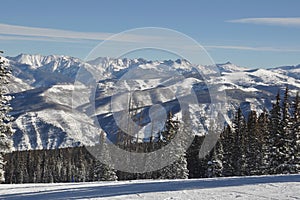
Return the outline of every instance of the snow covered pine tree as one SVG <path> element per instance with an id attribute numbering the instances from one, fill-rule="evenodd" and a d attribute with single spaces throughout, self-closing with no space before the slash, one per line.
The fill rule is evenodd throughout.
<path id="1" fill-rule="evenodd" d="M 2 62 L 2 57 L 0 57 L 0 183 L 5 181 L 4 172 L 5 172 L 4 167 L 5 166 L 4 155 L 10 151 L 11 147 L 10 137 L 12 133 L 11 123 L 10 125 L 11 118 L 8 113 L 11 109 L 9 102 L 10 98 L 11 97 L 7 95 L 7 91 L 5 86 L 8 84 L 8 78 L 10 74 L 10 70 L 8 65 L 3 61 Z M 1 50 L 0 53 L 4 53 Z"/>
<path id="2" fill-rule="evenodd" d="M 160 175 L 159 179 L 187 179 L 188 177 L 189 172 L 187 168 L 187 163 L 186 152 L 182 145 L 183 145 L 184 139 L 184 135 L 179 131 L 184 131 L 180 129 L 180 123 L 178 120 L 174 120 L 173 117 L 172 113 L 170 112 L 168 116 L 168 118 L 165 125 L 165 130 L 162 134 L 166 143 L 171 142 L 176 137 L 178 138 L 169 145 L 172 145 L 171 152 L 168 153 L 173 156 L 177 159 L 173 163 L 159 170 Z"/>
<path id="3" fill-rule="evenodd" d="M 294 104 L 293 105 L 293 116 L 292 121 L 293 119 L 292 133 L 293 141 L 291 145 L 292 151 L 292 161 L 293 169 L 292 173 L 300 173 L 300 100 L 299 93 L 297 93 Z"/>
<path id="4" fill-rule="evenodd" d="M 101 154 L 101 157 L 100 155 L 98 159 L 96 156 L 95 160 L 94 167 L 93 167 L 94 181 L 114 181 L 118 180 L 118 178 L 114 169 L 112 165 L 108 165 L 108 163 L 111 163 L 111 159 L 110 154 L 108 147 L 106 135 L 104 132 L 101 132 L 100 135 L 100 146 L 99 144 L 96 148 L 99 154 Z M 101 162 L 101 159 L 105 159 L 104 160 Z M 103 161 L 105 162 L 103 163 L 102 163 Z"/>

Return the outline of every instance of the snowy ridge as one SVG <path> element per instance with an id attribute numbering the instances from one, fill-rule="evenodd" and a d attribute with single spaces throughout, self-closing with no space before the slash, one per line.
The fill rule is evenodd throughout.
<path id="1" fill-rule="evenodd" d="M 300 65 L 296 65 L 298 66 L 287 66 L 279 67 L 272 69 L 271 70 L 277 73 L 278 73 L 292 77 L 296 79 L 300 79 Z"/>
<path id="2" fill-rule="evenodd" d="M 245 71 L 249 69 L 248 68 L 242 67 L 240 67 L 231 63 L 232 62 L 226 62 L 228 63 L 221 64 L 217 64 L 218 67 L 221 73 L 224 72 L 230 73 L 235 72 Z"/>
<path id="3" fill-rule="evenodd" d="M 116 125 L 113 121 L 111 110 L 111 98 L 117 91 L 136 88 L 137 92 L 133 96 L 137 102 L 142 102 L 145 110 L 157 103 L 163 104 L 167 108 L 173 111 L 176 117 L 181 117 L 180 108 L 175 96 L 167 91 L 173 91 L 179 96 L 184 96 L 192 90 L 195 92 L 201 105 L 200 110 L 194 105 L 189 106 L 194 115 L 191 123 L 195 125 L 194 134 L 204 134 L 208 125 L 204 122 L 199 123 L 199 118 L 205 118 L 204 113 L 208 109 L 209 97 L 208 89 L 194 65 L 183 59 L 159 61 L 148 61 L 144 59 L 130 59 L 99 58 L 86 62 L 74 57 L 53 55 L 47 56 L 22 54 L 15 57 L 3 58 L 12 66 L 13 74 L 8 88 L 14 97 L 12 101 L 13 110 L 11 114 L 15 117 L 14 126 L 17 132 L 14 136 L 14 148 L 22 150 L 30 149 L 53 148 L 92 144 L 99 140 L 92 134 L 100 132 L 93 124 L 92 116 L 97 117 L 102 128 L 113 135 L 116 130 Z M 220 91 L 226 91 L 230 109 L 235 109 L 241 106 L 245 115 L 253 108 L 259 112 L 266 108 L 271 108 L 272 102 L 278 90 L 283 91 L 287 84 L 293 94 L 300 90 L 300 66 L 282 67 L 270 69 L 247 69 L 228 62 L 224 64 L 218 64 L 217 67 L 197 65 L 197 69 L 210 76 L 208 81 Z M 79 93 L 74 96 L 74 84 L 79 70 L 96 69 L 98 81 L 95 104 L 95 114 L 89 113 L 91 106 L 88 99 L 90 95 L 86 86 L 82 85 Z M 170 72 L 175 72 L 185 79 L 182 79 L 166 80 L 162 83 L 157 79 L 144 80 L 143 75 L 159 74 L 163 75 Z M 134 70 L 137 78 L 119 83 L 120 78 L 130 70 Z M 143 130 L 150 129 L 149 117 L 145 115 L 143 122 L 145 126 Z M 139 74 L 139 69 L 148 70 L 146 74 Z M 147 132 L 143 135 L 147 138 Z"/>

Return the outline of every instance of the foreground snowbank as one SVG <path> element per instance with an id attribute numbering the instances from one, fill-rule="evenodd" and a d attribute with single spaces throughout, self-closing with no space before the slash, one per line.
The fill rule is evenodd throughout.
<path id="1" fill-rule="evenodd" d="M 283 175 L 281 176 L 240 177 L 226 178 L 204 179 L 180 180 L 143 180 L 131 181 L 109 182 L 75 183 L 38 184 L 4 184 L 0 185 L 0 199 L 20 199 L 24 200 L 29 199 L 103 199 L 111 200 L 116 199 L 144 199 L 149 200 L 156 199 L 161 200 L 182 199 L 186 200 L 213 199 L 289 199 L 300 199 L 300 175 Z"/>

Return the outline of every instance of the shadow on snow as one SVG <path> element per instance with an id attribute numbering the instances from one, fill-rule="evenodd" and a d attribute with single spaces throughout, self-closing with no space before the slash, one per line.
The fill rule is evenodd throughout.
<path id="1" fill-rule="evenodd" d="M 136 194 L 147 193 L 187 190 L 204 189 L 223 187 L 244 186 L 249 185 L 273 183 L 296 182 L 300 182 L 300 175 L 283 175 L 279 176 L 272 176 L 250 177 L 235 177 L 229 178 L 207 179 L 174 180 L 176 181 L 168 180 L 143 182 L 137 183 L 139 182 L 128 183 L 114 184 L 116 183 L 105 185 L 90 185 L 85 182 L 86 186 L 78 187 L 74 186 L 81 183 L 71 184 L 67 184 L 65 185 L 70 187 L 63 189 L 48 190 L 44 191 L 20 193 L 14 194 L 1 195 L 0 199 L 11 199 L 9 200 L 18 199 L 26 200 L 33 199 L 76 199 L 108 197 Z M 40 187 L 38 186 L 47 187 L 40 184 L 35 186 L 33 183 L 32 187 Z M 57 186 L 54 183 L 53 186 Z"/>

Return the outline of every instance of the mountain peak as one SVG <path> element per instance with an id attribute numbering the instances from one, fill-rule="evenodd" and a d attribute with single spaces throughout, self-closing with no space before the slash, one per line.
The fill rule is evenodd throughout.
<path id="1" fill-rule="evenodd" d="M 38 54 L 20 54 L 14 57 L 5 57 L 10 60 L 17 63 L 29 65 L 31 69 L 36 69 L 49 64 L 53 62 L 71 62 L 69 63 L 74 62 L 79 63 L 80 61 L 80 59 L 68 56 L 62 55 L 48 55 L 46 56 Z"/>
<path id="2" fill-rule="evenodd" d="M 31 66 L 31 68 L 36 68 L 41 67 L 41 66 L 46 64 L 52 61 L 57 57 L 53 55 L 48 56 L 44 56 L 37 54 L 20 54 L 14 57 L 7 57 L 8 59 L 16 62 L 22 64 L 26 64 Z"/>
<path id="3" fill-rule="evenodd" d="M 248 70 L 248 68 L 241 67 L 231 63 L 232 62 L 227 61 L 229 62 L 227 62 L 223 64 L 217 64 L 217 66 L 222 74 L 223 71 L 224 72 L 238 72 Z"/>

